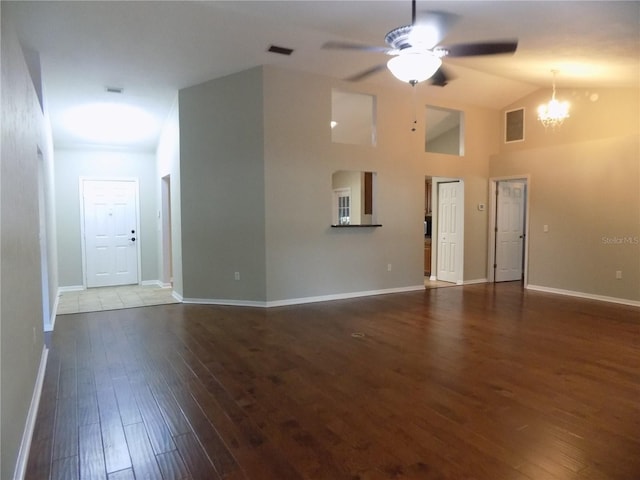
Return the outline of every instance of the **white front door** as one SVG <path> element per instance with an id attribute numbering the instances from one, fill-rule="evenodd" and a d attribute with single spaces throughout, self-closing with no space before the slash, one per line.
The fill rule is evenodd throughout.
<path id="1" fill-rule="evenodd" d="M 495 282 L 522 280 L 523 259 L 525 196 L 525 186 L 524 182 L 500 181 L 497 187 L 496 243 L 495 268 Z"/>
<path id="2" fill-rule="evenodd" d="M 118 181 L 82 180 L 83 201 L 85 256 L 85 266 L 87 287 L 95 287 L 134 284 L 138 283 L 138 249 L 139 237 L 137 229 L 137 181 Z"/>
<path id="3" fill-rule="evenodd" d="M 461 281 L 461 276 L 458 271 L 461 268 L 459 254 L 460 230 L 461 214 L 460 193 L 460 182 L 452 182 L 450 183 L 438 183 L 438 231 L 437 276 L 438 280 L 453 282 Z"/>

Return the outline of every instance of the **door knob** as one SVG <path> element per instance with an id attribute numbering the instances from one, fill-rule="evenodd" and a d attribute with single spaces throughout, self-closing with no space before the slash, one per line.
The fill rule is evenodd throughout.
<path id="1" fill-rule="evenodd" d="M 133 237 L 132 236 L 131 241 L 135 242 L 137 240 L 135 239 L 137 238 Z"/>

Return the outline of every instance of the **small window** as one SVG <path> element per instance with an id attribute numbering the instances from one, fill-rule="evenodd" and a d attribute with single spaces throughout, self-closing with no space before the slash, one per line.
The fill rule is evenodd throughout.
<path id="1" fill-rule="evenodd" d="M 464 112 L 455 110 L 432 106 L 426 106 L 426 127 L 425 152 L 446 154 L 460 156 L 464 156 Z"/>
<path id="2" fill-rule="evenodd" d="M 351 192 L 349 188 L 343 188 L 334 190 L 334 206 L 335 210 L 334 221 L 336 225 L 349 225 L 351 222 Z"/>
<path id="3" fill-rule="evenodd" d="M 375 97 L 371 95 L 339 91 L 340 90 L 332 90 L 332 115 L 330 124 L 332 137 L 332 142 L 337 143 L 364 145 L 375 145 L 376 141 L 375 134 L 375 110 L 376 106 Z"/>

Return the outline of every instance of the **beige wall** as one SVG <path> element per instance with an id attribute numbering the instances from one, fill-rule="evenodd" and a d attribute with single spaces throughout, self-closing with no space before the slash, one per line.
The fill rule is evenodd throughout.
<path id="1" fill-rule="evenodd" d="M 411 131 L 413 115 L 413 93 L 408 85 L 399 84 L 393 90 L 366 84 L 347 84 L 333 79 L 265 66 L 265 160 L 267 252 L 267 296 L 269 301 L 415 287 L 423 284 L 424 237 L 423 233 L 425 176 L 458 177 L 465 181 L 465 255 L 464 280 L 471 281 L 486 278 L 486 248 L 487 215 L 477 210 L 477 203 L 487 203 L 489 157 L 498 151 L 499 115 L 497 111 L 464 105 L 446 105 L 464 111 L 466 120 L 466 155 L 462 157 L 424 153 L 424 124 L 420 121 L 416 132 Z M 377 223 L 383 224 L 381 228 L 351 229 L 331 229 L 331 174 L 338 170 L 377 171 Z M 332 143 L 329 122 L 331 114 L 331 92 L 334 88 L 375 95 L 377 108 L 377 143 L 374 147 Z M 416 92 L 418 104 L 426 107 L 431 87 L 420 86 Z"/>
<path id="2" fill-rule="evenodd" d="M 38 191 L 38 149 L 42 152 L 47 172 L 52 161 L 50 157 L 51 148 L 43 115 L 18 42 L 3 7 L 1 33 L 1 96 L 2 114 L 1 139 L 0 228 L 1 234 L 0 269 L 1 298 L 0 303 L 1 371 L 0 396 L 1 462 L 0 479 L 13 478 L 20 447 L 43 353 L 43 320 L 39 232 Z M 48 283 L 55 289 L 55 276 L 51 276 Z"/>
<path id="3" fill-rule="evenodd" d="M 464 111 L 464 156 L 458 156 L 422 152 L 418 153 L 419 170 L 425 176 L 459 178 L 464 180 L 465 215 L 464 246 L 464 273 L 463 277 L 465 282 L 481 281 L 487 278 L 487 237 L 488 212 L 486 208 L 482 211 L 478 210 L 478 204 L 488 204 L 488 194 L 489 158 L 500 150 L 500 113 L 495 110 L 479 107 L 454 103 L 434 104 L 429 97 L 429 89 L 438 87 L 421 87 L 421 101 L 423 105 L 431 105 Z M 424 178 L 417 178 L 416 181 L 424 182 Z M 424 132 L 420 131 L 421 138 L 424 139 Z M 434 250 L 438 246 L 433 244 Z M 436 209 L 436 203 L 432 208 Z"/>
<path id="4" fill-rule="evenodd" d="M 545 131 L 535 118 L 536 105 L 548 100 L 550 94 L 546 90 L 534 93 L 506 109 L 525 107 L 525 141 L 501 145 L 501 153 L 491 158 L 491 177 L 530 175 L 529 198 L 530 208 L 529 257 L 529 285 L 625 300 L 640 301 L 640 106 L 638 89 L 598 89 L 593 90 L 557 91 L 558 100 L 571 100 L 571 117 L 556 131 Z M 617 280 L 614 273 L 622 270 L 622 279 Z M 548 225 L 548 233 L 543 232 L 544 225 Z"/>

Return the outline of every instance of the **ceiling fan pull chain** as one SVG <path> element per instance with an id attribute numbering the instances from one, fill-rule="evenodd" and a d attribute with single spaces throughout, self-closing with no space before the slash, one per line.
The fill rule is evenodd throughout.
<path id="1" fill-rule="evenodd" d="M 411 131 L 414 132 L 416 131 L 417 122 L 416 93 L 416 88 L 417 82 L 411 82 L 412 89 L 413 93 L 412 95 L 413 111 L 413 121 Z"/>

